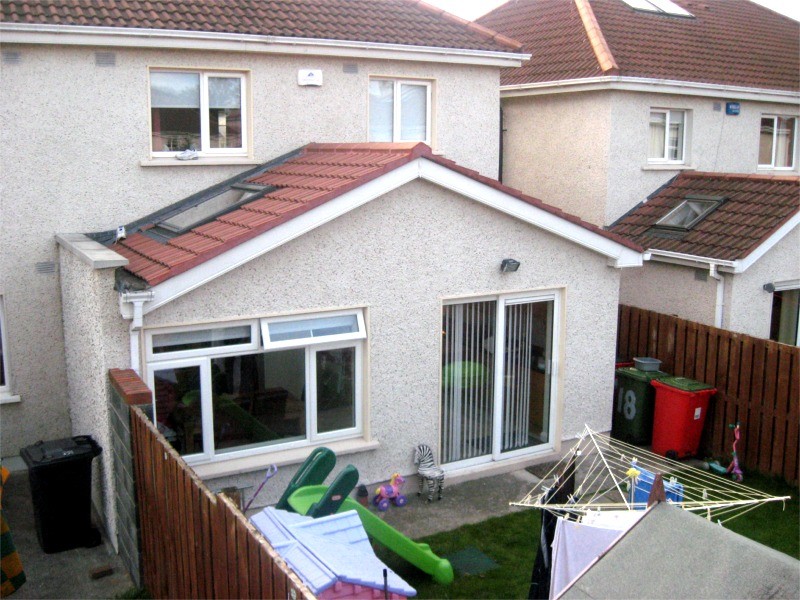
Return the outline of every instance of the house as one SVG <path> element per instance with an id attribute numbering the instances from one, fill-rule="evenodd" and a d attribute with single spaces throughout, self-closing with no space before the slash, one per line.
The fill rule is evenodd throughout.
<path id="1" fill-rule="evenodd" d="M 504 136 L 501 181 L 602 226 L 618 225 L 630 211 L 673 181 L 687 182 L 693 173 L 724 179 L 725 175 L 798 176 L 800 164 L 797 141 L 800 95 L 800 23 L 746 0 L 512 0 L 478 20 L 484 25 L 521 41 L 532 57 L 521 68 L 503 69 L 501 88 Z M 766 237 L 728 240 L 757 262 L 750 275 L 732 277 L 734 271 L 718 260 L 737 252 L 695 245 L 691 250 L 702 253 L 689 259 L 680 255 L 673 260 L 693 268 L 666 267 L 667 253 L 654 251 L 640 281 L 635 275 L 623 283 L 622 301 L 754 335 L 768 336 L 773 304 L 785 313 L 800 289 L 800 252 L 796 232 L 780 231 L 787 239 L 760 259 L 771 246 Z M 765 208 L 772 200 L 750 196 L 750 202 Z M 648 239 L 644 247 L 662 250 L 668 247 Z M 766 283 L 775 283 L 775 292 L 763 290 Z M 759 227 L 757 235 L 775 233 Z M 755 252 L 750 243 L 765 242 Z M 760 281 L 743 283 L 752 276 Z M 702 271 L 711 271 L 706 282 Z"/>
<path id="2" fill-rule="evenodd" d="M 0 386 L 2 455 L 8 459 L 35 441 L 91 432 L 106 418 L 101 402 L 106 386 L 90 387 L 82 376 L 93 369 L 132 365 L 126 332 L 111 355 L 101 354 L 96 347 L 78 347 L 87 332 L 97 333 L 99 324 L 87 318 L 74 330 L 64 329 L 63 306 L 89 293 L 75 289 L 78 298 L 64 297 L 55 233 L 112 230 L 311 142 L 424 141 L 435 151 L 494 178 L 498 159 L 499 68 L 519 65 L 523 57 L 516 42 L 413 0 L 277 0 L 273 2 L 190 0 L 176 4 L 143 1 L 9 0 L 0 5 L 2 129 L 3 203 L 0 230 Z M 103 453 L 103 479 L 111 482 L 110 453 Z M 90 353 L 99 363 L 84 362 Z M 111 286 L 104 293 L 117 297 Z"/>
<path id="3" fill-rule="evenodd" d="M 798 344 L 798 299 L 800 282 L 800 176 L 682 172 L 611 226 L 610 230 L 641 245 L 651 257 L 633 278 L 623 274 L 620 295 L 621 302 L 662 312 L 677 314 L 684 318 L 794 345 Z"/>
<path id="4" fill-rule="evenodd" d="M 124 225 L 125 238 L 112 231 L 95 235 L 59 234 L 64 329 L 76 359 L 69 366 L 73 410 L 97 415 L 107 376 L 103 366 L 112 362 L 136 369 L 154 392 L 155 423 L 197 474 L 217 487 L 256 485 L 268 463 L 282 467 L 258 501 L 273 503 L 310 450 L 323 444 L 356 466 L 364 482 L 382 481 L 390 472 L 414 473 L 412 449 L 422 440 L 432 444 L 451 475 L 473 476 L 517 467 L 554 455 L 587 421 L 598 429 L 609 429 L 620 271 L 642 265 L 640 247 L 440 156 L 423 143 L 309 144 Z M 106 436 L 101 418 L 91 430 Z"/>

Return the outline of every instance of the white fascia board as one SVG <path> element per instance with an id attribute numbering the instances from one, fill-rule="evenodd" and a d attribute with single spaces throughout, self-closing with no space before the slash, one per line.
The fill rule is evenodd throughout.
<path id="1" fill-rule="evenodd" d="M 2 23 L 0 27 L 3 43 L 92 46 L 224 51 L 254 53 L 302 55 L 307 56 L 332 56 L 371 59 L 453 63 L 503 67 L 518 67 L 531 56 L 523 53 L 489 51 L 339 40 L 283 37 L 263 35 L 89 26 L 43 25 L 11 23 Z"/>
<path id="2" fill-rule="evenodd" d="M 654 249 L 648 249 L 645 254 L 647 260 L 651 260 L 696 268 L 705 268 L 709 269 L 713 266 L 720 270 L 728 272 L 736 272 L 738 261 L 719 260 L 714 258 L 669 251 Z"/>
<path id="3" fill-rule="evenodd" d="M 800 212 L 798 212 L 783 225 L 764 242 L 746 257 L 738 261 L 735 273 L 743 272 L 763 256 L 796 227 L 800 224 Z"/>
<path id="4" fill-rule="evenodd" d="M 800 99 L 800 92 L 703 83 L 618 76 L 588 78 L 501 86 L 501 98 L 561 93 L 606 90 L 614 90 L 721 98 L 728 98 L 763 102 L 796 104 Z"/>
<path id="5" fill-rule="evenodd" d="M 482 183 L 434 162 L 421 158 L 420 173 L 422 178 L 486 205 L 518 219 L 608 257 L 612 266 L 619 268 L 642 266 L 643 258 L 642 254 L 606 237 L 526 202 L 507 193 Z"/>
<path id="6" fill-rule="evenodd" d="M 362 185 L 254 238 L 244 242 L 193 268 L 152 287 L 153 300 L 144 307 L 144 315 L 270 251 L 342 215 L 419 177 L 419 160 L 415 160 Z"/>

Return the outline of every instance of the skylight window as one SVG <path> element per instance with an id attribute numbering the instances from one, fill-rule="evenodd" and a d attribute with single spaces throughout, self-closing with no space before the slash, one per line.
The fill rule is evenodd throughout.
<path id="1" fill-rule="evenodd" d="M 621 0 L 634 9 L 640 11 L 650 12 L 675 16 L 690 17 L 695 17 L 691 13 L 669 0 Z"/>
<path id="2" fill-rule="evenodd" d="M 228 212 L 246 202 L 256 199 L 264 193 L 265 187 L 243 184 L 234 184 L 229 188 L 196 204 L 189 204 L 184 208 L 159 222 L 158 226 L 172 233 L 180 233 L 204 223 L 221 214 Z"/>
<path id="3" fill-rule="evenodd" d="M 656 226 L 673 229 L 689 230 L 716 209 L 724 200 L 723 198 L 713 197 L 687 196 L 685 200 L 656 223 Z"/>

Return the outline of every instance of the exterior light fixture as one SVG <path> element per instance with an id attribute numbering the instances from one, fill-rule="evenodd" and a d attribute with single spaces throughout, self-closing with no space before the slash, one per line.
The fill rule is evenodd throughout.
<path id="1" fill-rule="evenodd" d="M 507 258 L 502 260 L 500 268 L 501 272 L 513 272 L 517 271 L 521 263 L 515 259 Z"/>
<path id="2" fill-rule="evenodd" d="M 763 290 L 769 293 L 773 293 L 775 291 L 775 287 L 773 283 L 767 283 L 763 285 Z"/>

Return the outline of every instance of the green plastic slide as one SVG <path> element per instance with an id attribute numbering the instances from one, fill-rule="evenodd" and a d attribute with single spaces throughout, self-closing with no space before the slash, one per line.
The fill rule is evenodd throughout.
<path id="1" fill-rule="evenodd" d="M 321 484 L 334 468 L 336 463 L 336 456 L 334 452 L 325 447 L 319 447 L 314 450 L 304 462 L 291 480 L 283 494 L 276 505 L 276 508 L 284 510 L 290 510 L 288 499 L 292 493 L 304 486 Z"/>
<path id="2" fill-rule="evenodd" d="M 454 576 L 452 567 L 449 561 L 434 554 L 427 544 L 416 543 L 386 523 L 367 508 L 350 498 L 346 498 L 337 512 L 356 510 L 367 533 L 373 538 L 424 572 L 432 576 L 438 583 L 446 585 L 452 583 Z M 325 496 L 328 486 L 322 485 L 312 485 L 297 489 L 288 498 L 289 505 L 297 512 L 304 515 Z"/>

